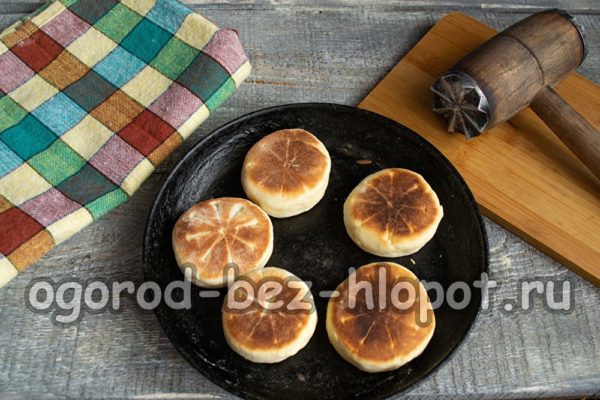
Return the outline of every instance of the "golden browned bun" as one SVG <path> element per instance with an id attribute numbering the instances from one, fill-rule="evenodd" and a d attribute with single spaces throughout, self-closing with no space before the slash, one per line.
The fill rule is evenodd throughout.
<path id="1" fill-rule="evenodd" d="M 317 316 L 312 295 L 307 285 L 296 276 L 285 270 L 273 267 L 269 267 L 245 274 L 233 283 L 225 299 L 222 310 L 222 318 L 223 328 L 227 342 L 233 350 L 248 360 L 259 363 L 274 363 L 279 362 L 295 354 L 305 346 L 313 335 L 317 321 Z M 265 296 L 261 295 L 261 285 L 265 293 L 272 293 Z"/>
<path id="2" fill-rule="evenodd" d="M 344 221 L 348 234 L 361 249 L 375 255 L 385 257 L 399 257 L 417 252 L 433 237 L 443 216 L 443 209 L 436 194 L 422 176 L 412 171 L 399 168 L 383 169 L 366 177 L 349 195 L 344 205 Z"/>
<path id="3" fill-rule="evenodd" d="M 296 215 L 308 210 L 317 204 L 323 197 L 328 184 L 331 165 L 329 153 L 322 143 L 313 134 L 301 129 L 286 129 L 277 131 L 264 137 L 252 146 L 245 159 L 242 170 L 242 185 L 247 196 L 253 201 L 262 207 L 269 215 L 281 218 Z"/>
<path id="4" fill-rule="evenodd" d="M 235 265 L 239 273 L 241 274 L 263 267 L 271 256 L 273 248 L 273 228 L 270 220 L 263 210 L 248 200 L 239 198 L 217 198 L 198 203 L 181 215 L 175 225 L 172 236 L 172 243 L 176 260 L 181 270 L 185 273 L 185 268 L 190 267 L 192 271 L 191 282 L 202 287 L 223 287 L 227 284 L 226 274 L 228 265 Z"/>
<path id="5" fill-rule="evenodd" d="M 429 343 L 435 328 L 435 317 L 425 289 L 414 274 L 407 269 L 395 263 L 383 262 L 368 264 L 359 268 L 345 281 L 338 286 L 336 290 L 340 296 L 330 298 L 327 310 L 326 327 L 329 338 L 334 347 L 343 358 L 360 369 L 367 372 L 389 371 L 400 367 L 420 355 Z M 363 288 L 367 283 L 371 289 L 372 296 Z"/>

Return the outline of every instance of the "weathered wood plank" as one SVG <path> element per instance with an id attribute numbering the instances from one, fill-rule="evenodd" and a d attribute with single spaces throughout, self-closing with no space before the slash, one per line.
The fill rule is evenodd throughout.
<path id="1" fill-rule="evenodd" d="M 533 1 L 486 2 L 480 7 L 477 1 L 385 1 L 370 5 L 343 0 L 313 1 L 223 2 L 192 1 L 187 3 L 222 25 L 238 28 L 255 67 L 251 77 L 142 187 L 133 199 L 54 250 L 28 271 L 0 290 L 0 385 L 0 398 L 14 392 L 28 397 L 53 395 L 59 398 L 113 397 L 174 398 L 183 393 L 196 398 L 233 397 L 198 374 L 178 355 L 161 331 L 154 315 L 140 309 L 129 296 L 124 298 L 123 311 L 115 314 L 86 315 L 77 325 L 65 328 L 52 325 L 48 315 L 37 315 L 25 307 L 25 287 L 36 277 L 88 279 L 94 277 L 141 281 L 141 246 L 145 220 L 150 204 L 165 174 L 192 144 L 221 124 L 255 109 L 291 102 L 322 101 L 356 104 L 438 18 L 451 9 L 466 9 L 470 14 L 500 30 L 533 9 L 555 6 L 578 9 L 583 24 L 589 27 L 589 58 L 579 71 L 593 80 L 600 81 L 600 3 L 592 0 L 543 2 Z M 491 252 L 490 276 L 501 284 L 493 294 L 492 308 L 481 315 L 469 339 L 452 360 L 409 393 L 410 397 L 431 399 L 452 396 L 459 398 L 518 398 L 544 396 L 600 396 L 600 291 L 492 222 L 486 221 Z M 569 314 L 556 314 L 538 305 L 533 312 L 506 313 L 502 302 L 515 298 L 520 280 L 534 277 L 570 281 L 574 308 Z M 41 3 L 27 0 L 0 2 L 0 28 L 5 27 Z"/>
<path id="2" fill-rule="evenodd" d="M 181 0 L 185 4 L 195 7 L 213 8 L 222 10 L 227 9 L 246 9 L 250 10 L 282 8 L 331 9 L 349 8 L 353 9 L 360 8 L 364 10 L 382 10 L 429 11 L 433 10 L 450 11 L 475 9 L 484 10 L 492 10 L 500 12 L 531 12 L 542 9 L 551 8 L 557 8 L 584 13 L 595 13 L 599 7 L 597 0 L 554 0 L 538 1 L 534 0 L 490 1 L 464 0 L 408 0 L 404 1 L 392 0 L 380 0 L 372 2 L 366 2 L 359 0 L 321 0 L 317 3 L 310 0 L 262 0 L 258 1 L 246 0 Z M 30 12 L 42 5 L 45 1 L 33 0 L 11 0 L 0 3 L 0 13 L 25 13 Z"/>

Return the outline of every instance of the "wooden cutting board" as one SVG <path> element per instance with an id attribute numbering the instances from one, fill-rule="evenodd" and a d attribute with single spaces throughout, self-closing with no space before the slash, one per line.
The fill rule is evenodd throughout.
<path id="1" fill-rule="evenodd" d="M 461 134 L 446 133 L 444 120 L 432 111 L 433 97 L 430 87 L 434 80 L 456 63 L 459 59 L 494 35 L 495 30 L 461 13 L 453 13 L 440 20 L 373 90 L 358 106 L 382 114 L 416 131 L 444 153 L 459 171 L 473 192 L 484 214 L 599 286 L 600 282 L 600 183 L 569 151 L 531 110 L 527 109 L 507 122 L 468 142 Z M 574 73 L 555 89 L 596 127 L 600 129 L 600 86 Z"/>

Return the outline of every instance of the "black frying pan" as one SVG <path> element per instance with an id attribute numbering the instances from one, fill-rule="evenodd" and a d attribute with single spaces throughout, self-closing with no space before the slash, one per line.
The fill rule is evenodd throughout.
<path id="1" fill-rule="evenodd" d="M 436 311 L 437 326 L 432 340 L 422 355 L 398 370 L 373 374 L 362 372 L 343 360 L 329 343 L 324 324 L 327 299 L 319 297 L 319 291 L 333 289 L 347 277 L 348 269 L 382 259 L 361 251 L 348 237 L 344 229 L 342 207 L 347 195 L 364 177 L 380 169 L 391 167 L 407 168 L 422 174 L 439 196 L 445 215 L 434 238 L 419 253 L 391 260 L 410 268 L 420 279 L 439 282 L 446 288 L 455 281 L 474 282 L 487 270 L 488 252 L 484 227 L 473 196 L 458 173 L 444 156 L 425 140 L 405 127 L 379 115 L 352 107 L 329 104 L 295 104 L 270 108 L 246 115 L 218 129 L 200 142 L 177 164 L 158 193 L 149 215 L 144 244 L 144 279 L 155 281 L 164 289 L 169 282 L 184 278 L 176 264 L 171 245 L 171 232 L 178 217 L 196 202 L 214 197 L 229 196 L 245 197 L 240 182 L 241 165 L 248 149 L 263 136 L 283 128 L 303 128 L 313 133 L 325 144 L 333 160 L 330 182 L 323 200 L 309 212 L 286 219 L 274 219 L 274 251 L 268 265 L 286 268 L 303 279 L 312 281 L 319 321 L 315 334 L 307 346 L 296 355 L 278 364 L 253 364 L 230 350 L 223 336 L 220 311 L 225 289 L 218 298 L 201 298 L 197 287 L 192 288 L 192 307 L 188 310 L 174 310 L 161 303 L 155 312 L 166 334 L 185 359 L 213 382 L 242 397 L 261 399 L 308 399 L 383 398 L 400 392 L 424 377 L 449 356 L 468 332 L 478 312 L 481 300 L 481 291 L 476 288 L 468 307 L 454 311 L 446 303 Z M 357 160 L 370 160 L 368 164 Z"/>

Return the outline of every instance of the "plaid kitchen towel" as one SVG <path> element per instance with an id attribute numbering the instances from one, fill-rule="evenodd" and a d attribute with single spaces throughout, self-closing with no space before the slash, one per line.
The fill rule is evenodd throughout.
<path id="1" fill-rule="evenodd" d="M 161 161 L 189 135 L 237 88 L 250 72 L 250 66 L 235 31 L 219 28 L 210 21 L 175 0 L 56 0 L 50 2 L 31 16 L 0 34 L 0 287 L 53 247 L 128 199 Z"/>

